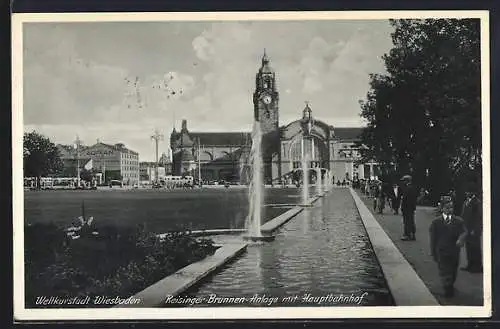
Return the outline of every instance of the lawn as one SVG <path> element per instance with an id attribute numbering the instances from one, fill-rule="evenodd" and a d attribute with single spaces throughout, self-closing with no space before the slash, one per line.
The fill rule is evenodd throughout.
<path id="1" fill-rule="evenodd" d="M 52 222 L 59 226 L 66 227 L 77 217 L 81 214 L 82 201 L 85 205 L 85 216 L 94 216 L 96 225 L 106 225 L 120 227 L 129 227 L 144 223 L 147 230 L 158 233 L 184 229 L 190 229 L 194 230 L 205 229 L 243 228 L 248 211 L 247 190 L 242 188 L 230 188 L 226 189 L 203 189 L 167 191 L 159 190 L 63 191 L 28 191 L 24 192 L 25 202 L 24 223 L 47 223 Z M 264 194 L 265 204 L 295 204 L 300 203 L 300 190 L 295 188 L 280 189 L 276 188 L 266 188 Z M 264 206 L 263 223 L 268 221 L 287 210 L 285 207 Z"/>

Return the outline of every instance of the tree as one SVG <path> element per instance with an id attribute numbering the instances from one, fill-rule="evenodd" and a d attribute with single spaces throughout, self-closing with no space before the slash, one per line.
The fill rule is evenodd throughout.
<path id="1" fill-rule="evenodd" d="M 88 170 L 84 168 L 82 168 L 80 172 L 80 179 L 86 182 L 92 182 L 96 174 L 96 170 L 92 169 Z"/>
<path id="2" fill-rule="evenodd" d="M 39 182 L 41 177 L 55 175 L 62 171 L 63 165 L 59 152 L 55 144 L 50 141 L 50 139 L 34 131 L 25 134 L 23 139 L 24 175 L 30 177 L 37 177 L 37 187 L 39 187 Z"/>
<path id="3" fill-rule="evenodd" d="M 395 29 L 392 38 L 394 46 L 389 53 L 383 56 L 387 74 L 370 76 L 370 89 L 365 100 L 361 102 L 361 116 L 369 122 L 362 135 L 362 143 L 368 147 L 362 151 L 363 160 L 377 160 L 389 173 L 393 167 L 398 175 L 411 173 L 417 185 L 429 189 L 434 200 L 442 193 L 452 188 L 460 190 L 466 182 L 465 177 L 478 181 L 481 174 L 481 113 L 480 38 L 479 19 L 429 19 L 425 20 L 390 20 Z"/>

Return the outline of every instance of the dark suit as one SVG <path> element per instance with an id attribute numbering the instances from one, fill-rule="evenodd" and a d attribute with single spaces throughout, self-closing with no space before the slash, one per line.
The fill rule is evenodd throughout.
<path id="1" fill-rule="evenodd" d="M 391 206 L 394 211 L 395 214 L 397 214 L 400 206 L 401 200 L 401 190 L 399 186 L 397 186 L 395 191 L 394 187 L 391 187 L 389 191 L 389 195 L 391 200 Z"/>
<path id="2" fill-rule="evenodd" d="M 466 233 L 464 222 L 461 217 L 453 215 L 451 222 L 446 223 L 443 218 L 441 213 L 436 219 L 434 219 L 429 229 L 430 237 L 430 244 L 431 254 L 433 258 L 438 264 L 439 274 L 444 288 L 446 292 L 451 292 L 456 279 L 459 262 L 460 246 L 457 246 L 457 241 L 463 238 Z"/>
<path id="3" fill-rule="evenodd" d="M 408 237 L 414 238 L 416 229 L 415 226 L 415 220 L 414 215 L 416 208 L 417 194 L 416 190 L 413 185 L 409 184 L 402 188 L 401 209 L 403 217 L 404 235 Z"/>
<path id="4" fill-rule="evenodd" d="M 468 199 L 464 202 L 462 210 L 462 215 L 468 234 L 466 241 L 467 267 L 471 270 L 480 271 L 482 267 L 481 236 L 482 236 L 482 215 L 481 202 L 475 197 Z"/>

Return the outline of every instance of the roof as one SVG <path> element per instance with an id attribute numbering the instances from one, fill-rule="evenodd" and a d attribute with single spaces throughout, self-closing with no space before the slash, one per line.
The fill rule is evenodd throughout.
<path id="1" fill-rule="evenodd" d="M 138 155 L 138 152 L 132 150 L 126 147 L 125 146 L 123 143 L 118 143 L 114 145 L 107 144 L 102 142 L 99 142 L 87 148 L 92 148 L 96 147 L 100 145 L 104 146 L 110 149 L 118 150 L 122 152 L 126 152 Z"/>
<path id="2" fill-rule="evenodd" d="M 187 147 L 194 146 L 199 138 L 201 146 L 236 146 L 251 145 L 251 132 L 188 132 L 186 133 L 175 133 L 171 135 L 174 140 L 174 145 Z M 363 130 L 362 127 L 343 127 L 334 129 L 335 138 L 345 141 L 351 141 L 359 139 Z M 279 129 L 287 129 L 282 127 Z M 182 145 L 181 142 L 181 137 L 182 139 Z"/>
<path id="3" fill-rule="evenodd" d="M 267 64 L 266 64 L 262 66 L 259 70 L 260 73 L 274 73 L 274 72 L 271 66 Z"/>
<path id="4" fill-rule="evenodd" d="M 206 146 L 221 146 L 244 145 L 249 145 L 251 142 L 251 133 L 247 132 L 190 132 L 189 135 L 190 139 L 195 142 L 199 139 L 201 145 Z"/>
<path id="5" fill-rule="evenodd" d="M 353 140 L 357 140 L 361 138 L 361 134 L 364 128 L 360 127 L 349 127 L 335 128 L 334 126 L 333 130 L 336 138 L 347 141 Z"/>

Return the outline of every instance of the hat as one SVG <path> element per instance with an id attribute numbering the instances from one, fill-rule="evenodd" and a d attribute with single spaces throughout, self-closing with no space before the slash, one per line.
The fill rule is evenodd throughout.
<path id="1" fill-rule="evenodd" d="M 411 181 L 412 177 L 409 175 L 404 175 L 401 179 L 401 181 Z"/>
<path id="2" fill-rule="evenodd" d="M 451 196 L 445 195 L 446 196 L 441 196 L 440 201 L 440 202 L 442 205 L 445 204 L 452 202 L 453 202 L 453 200 Z"/>

